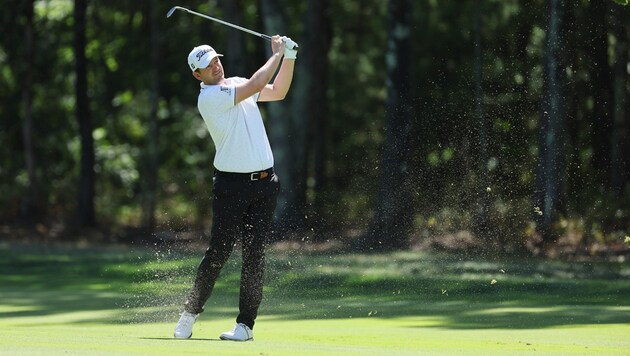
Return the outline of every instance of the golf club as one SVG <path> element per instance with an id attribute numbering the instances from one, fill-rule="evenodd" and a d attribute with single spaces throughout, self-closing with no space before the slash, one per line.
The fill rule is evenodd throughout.
<path id="1" fill-rule="evenodd" d="M 177 10 L 181 10 L 200 17 L 211 20 L 230 27 L 237 29 L 242 31 L 270 41 L 271 40 L 271 36 L 264 34 L 259 33 L 225 21 L 190 10 L 186 8 L 178 6 L 175 6 L 169 10 L 166 16 L 168 18 Z"/>

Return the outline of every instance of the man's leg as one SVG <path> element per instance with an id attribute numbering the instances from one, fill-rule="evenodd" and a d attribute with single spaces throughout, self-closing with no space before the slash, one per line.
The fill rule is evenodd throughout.
<path id="1" fill-rule="evenodd" d="M 259 182 L 262 188 L 259 192 L 259 198 L 251 205 L 246 218 L 246 225 L 243 238 L 243 249 L 239 307 L 240 312 L 237 318 L 237 323 L 242 323 L 253 329 L 258 310 L 262 300 L 265 263 L 265 251 L 266 243 L 271 239 L 273 218 L 280 183 L 275 175 L 269 180 Z"/>
<path id="2" fill-rule="evenodd" d="M 211 294 L 217 278 L 221 270 L 227 261 L 233 249 L 235 242 L 242 231 L 243 219 L 248 205 L 247 198 L 241 191 L 242 189 L 237 182 L 225 181 L 217 177 L 213 190 L 214 194 L 213 203 L 213 219 L 209 246 L 198 268 L 196 277 L 185 306 L 185 310 L 190 313 L 197 314 L 203 312 L 203 307 Z"/>

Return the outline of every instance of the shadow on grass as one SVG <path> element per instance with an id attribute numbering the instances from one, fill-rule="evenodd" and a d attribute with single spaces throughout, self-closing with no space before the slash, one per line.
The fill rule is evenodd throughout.
<path id="1" fill-rule="evenodd" d="M 152 337 L 141 337 L 138 339 L 145 340 L 154 340 L 179 342 L 186 341 L 190 342 L 191 341 L 205 341 L 220 342 L 225 342 L 223 343 L 227 342 L 218 338 L 198 338 L 192 337 L 188 339 L 178 339 L 171 337 L 164 337 L 160 338 Z"/>
<path id="2" fill-rule="evenodd" d="M 630 318 L 630 282 L 625 277 L 630 267 L 626 264 L 584 264 L 521 260 L 487 261 L 414 253 L 402 253 L 382 255 L 315 255 L 270 253 L 265 295 L 260 314 L 281 320 L 351 318 L 387 318 L 416 317 L 433 320 L 431 327 L 460 329 L 475 328 L 532 329 L 565 325 L 626 323 Z M 37 323 L 126 323 L 175 322 L 201 254 L 188 252 L 84 250 L 63 249 L 51 250 L 0 250 L 0 318 L 18 324 L 29 324 L 28 320 L 49 316 L 81 314 L 74 317 L 33 321 Z M 238 303 L 239 256 L 235 255 L 225 268 L 205 309 L 214 317 L 235 317 Z"/>

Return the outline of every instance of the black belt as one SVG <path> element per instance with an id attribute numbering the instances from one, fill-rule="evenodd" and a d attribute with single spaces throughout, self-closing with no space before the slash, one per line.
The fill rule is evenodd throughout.
<path id="1" fill-rule="evenodd" d="M 232 180 L 247 181 L 254 181 L 263 180 L 270 177 L 274 172 L 273 167 L 265 170 L 247 173 L 223 172 L 224 171 L 215 170 L 215 176 L 227 178 Z"/>

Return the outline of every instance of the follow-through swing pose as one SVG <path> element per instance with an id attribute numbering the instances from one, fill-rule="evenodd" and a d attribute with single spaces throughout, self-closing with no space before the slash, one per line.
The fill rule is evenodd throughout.
<path id="1" fill-rule="evenodd" d="M 188 63 L 194 77 L 200 81 L 201 88 L 198 99 L 198 108 L 206 124 L 216 148 L 214 163 L 215 170 L 213 190 L 213 217 L 209 246 L 198 268 L 195 280 L 174 333 L 175 338 L 191 338 L 193 325 L 211 294 L 217 278 L 239 238 L 242 246 L 242 265 L 240 287 L 239 312 L 233 329 L 220 335 L 223 340 L 245 341 L 253 339 L 253 328 L 262 297 L 265 262 L 265 246 L 272 232 L 272 220 L 280 185 L 279 181 L 273 170 L 274 161 L 272 152 L 257 102 L 283 100 L 291 85 L 297 51 L 297 44 L 288 37 L 270 36 L 272 54 L 265 64 L 248 79 L 237 77 L 225 78 L 219 54 L 211 47 L 207 45 L 195 47 L 188 56 Z M 273 83 L 269 83 L 280 66 Z"/>

